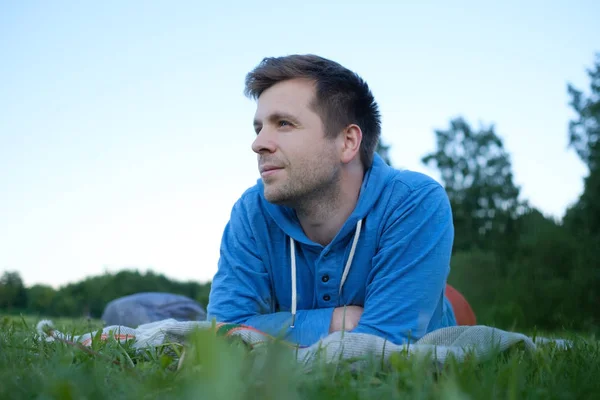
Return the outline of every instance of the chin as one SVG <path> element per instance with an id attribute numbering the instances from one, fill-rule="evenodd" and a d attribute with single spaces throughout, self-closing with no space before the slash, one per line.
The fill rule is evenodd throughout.
<path id="1" fill-rule="evenodd" d="M 277 205 L 281 205 L 284 201 L 280 196 L 274 195 L 266 191 L 265 190 L 264 196 L 266 200 L 270 203 Z"/>
<path id="2" fill-rule="evenodd" d="M 266 200 L 270 203 L 277 205 L 287 205 L 290 203 L 290 199 L 286 196 L 284 194 L 272 189 L 270 189 L 265 186 L 264 191 L 264 196 Z"/>

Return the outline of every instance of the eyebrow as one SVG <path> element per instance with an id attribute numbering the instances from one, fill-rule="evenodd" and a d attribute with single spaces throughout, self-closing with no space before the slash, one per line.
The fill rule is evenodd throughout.
<path id="1" fill-rule="evenodd" d="M 297 123 L 299 122 L 297 118 L 291 114 L 283 112 L 277 112 L 270 114 L 267 119 L 268 121 L 273 122 L 284 119 L 285 120 L 289 120 L 292 122 Z M 254 119 L 253 123 L 254 127 L 262 125 L 261 121 Z"/>

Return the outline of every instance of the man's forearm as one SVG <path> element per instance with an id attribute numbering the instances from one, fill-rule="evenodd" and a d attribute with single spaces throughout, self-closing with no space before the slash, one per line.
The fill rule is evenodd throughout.
<path id="1" fill-rule="evenodd" d="M 354 329 L 358 324 L 363 312 L 363 307 L 357 306 L 345 306 L 336 308 L 333 312 L 329 329 L 329 333 L 340 331 L 350 331 Z"/>
<path id="2" fill-rule="evenodd" d="M 227 312 L 208 315 L 209 320 L 215 318 L 217 322 L 228 322 L 241 324 L 249 326 L 266 333 L 272 336 L 277 337 L 302 345 L 311 345 L 329 334 L 332 323 L 334 308 L 321 308 L 323 309 L 305 310 L 298 310 L 296 316 L 293 327 L 291 326 L 292 322 L 292 316 L 290 312 L 280 312 L 256 315 L 249 317 L 236 316 Z"/>

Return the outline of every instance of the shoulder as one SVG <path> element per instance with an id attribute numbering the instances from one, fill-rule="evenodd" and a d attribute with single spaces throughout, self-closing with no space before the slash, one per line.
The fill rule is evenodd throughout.
<path id="1" fill-rule="evenodd" d="M 394 170 L 391 175 L 387 189 L 390 193 L 390 204 L 397 207 L 405 203 L 417 203 L 424 204 L 431 203 L 448 202 L 448 197 L 444 188 L 439 182 L 430 176 L 423 173 L 409 170 Z"/>
<path id="2" fill-rule="evenodd" d="M 437 181 L 428 175 L 418 172 L 402 170 L 394 172 L 387 186 L 387 201 L 381 205 L 380 215 L 383 216 L 379 227 L 381 236 L 379 245 L 383 248 L 389 246 L 393 248 L 399 243 L 403 243 L 408 240 L 413 243 L 414 248 L 421 248 L 443 236 L 447 239 L 451 239 L 453 234 L 453 217 L 450 202 L 444 187 Z"/>
<path id="3" fill-rule="evenodd" d="M 231 212 L 230 218 L 233 220 L 242 221 L 247 224 L 253 224 L 258 220 L 264 220 L 268 214 L 267 209 L 267 204 L 263 194 L 264 189 L 261 181 L 259 180 L 256 184 L 246 189 L 234 203 Z"/>
<path id="4" fill-rule="evenodd" d="M 245 189 L 242 193 L 232 204 L 230 212 L 230 223 L 236 224 L 240 222 L 247 223 L 252 219 L 252 214 L 256 213 L 260 208 L 260 189 L 257 184 Z"/>
<path id="5" fill-rule="evenodd" d="M 426 174 L 409 170 L 394 170 L 391 175 L 384 191 L 386 195 L 382 196 L 385 200 L 377 206 L 381 209 L 378 213 L 382 218 L 382 232 L 392 232 L 421 227 L 435 225 L 441 227 L 452 223 L 453 217 L 449 198 L 443 186 L 437 181 Z"/>
<path id="6" fill-rule="evenodd" d="M 429 175 L 419 172 L 411 170 L 393 169 L 390 175 L 390 183 L 397 185 L 404 186 L 403 190 L 416 191 L 429 187 L 436 186 L 442 188 L 441 184 Z"/>
<path id="7" fill-rule="evenodd" d="M 247 208 L 253 208 L 261 203 L 262 196 L 261 195 L 263 189 L 261 184 L 258 181 L 256 184 L 246 189 L 241 195 L 237 201 L 236 204 L 242 207 Z"/>

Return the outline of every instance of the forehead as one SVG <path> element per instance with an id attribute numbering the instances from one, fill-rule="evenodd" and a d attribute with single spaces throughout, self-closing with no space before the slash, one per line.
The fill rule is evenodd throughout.
<path id="1" fill-rule="evenodd" d="M 303 79 L 294 79 L 277 83 L 266 90 L 261 94 L 257 102 L 257 107 L 255 117 L 259 120 L 265 118 L 274 113 L 291 113 L 299 116 L 304 113 L 312 111 L 310 107 L 315 95 L 315 88 L 313 82 Z"/>

